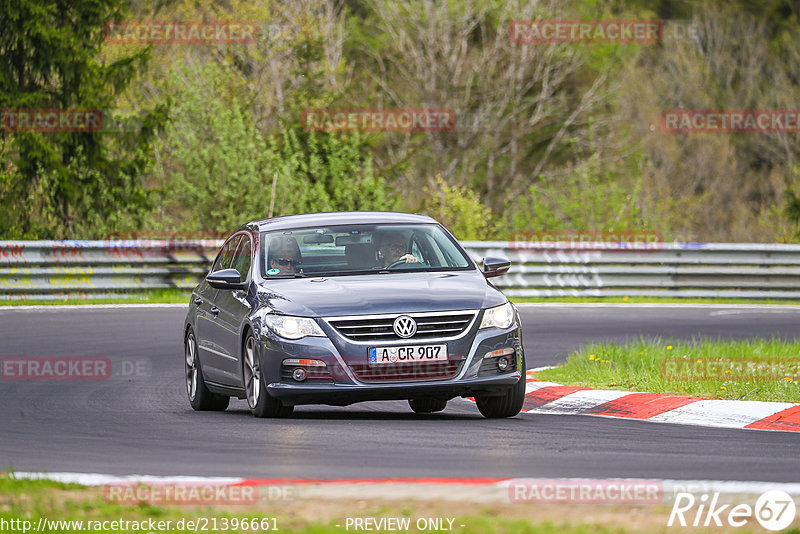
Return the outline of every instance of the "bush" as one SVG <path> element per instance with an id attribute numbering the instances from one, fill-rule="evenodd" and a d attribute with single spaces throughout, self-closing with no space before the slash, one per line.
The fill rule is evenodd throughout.
<path id="1" fill-rule="evenodd" d="M 492 238 L 498 229 L 492 215 L 491 210 L 482 204 L 476 193 L 463 186 L 450 186 L 443 182 L 441 175 L 437 175 L 435 182 L 437 187 L 434 191 L 429 187 L 424 187 L 425 197 L 422 212 L 434 218 L 444 225 L 460 240 L 484 240 Z"/>

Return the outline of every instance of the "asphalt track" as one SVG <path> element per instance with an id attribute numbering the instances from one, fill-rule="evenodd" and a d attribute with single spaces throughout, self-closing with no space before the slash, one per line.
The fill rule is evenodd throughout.
<path id="1" fill-rule="evenodd" d="M 718 429 L 591 417 L 524 414 L 509 420 L 484 420 L 469 402 L 455 399 L 442 414 L 415 416 L 404 402 L 364 403 L 347 407 L 299 406 L 291 420 L 257 420 L 250 415 L 243 401 L 234 401 L 225 413 L 194 413 L 189 406 L 184 390 L 181 329 L 184 308 L 146 308 L 95 309 L 0 310 L 0 358 L 27 356 L 108 356 L 117 375 L 105 380 L 73 381 L 0 381 L 0 468 L 22 471 L 80 472 L 127 474 L 316 478 L 393 477 L 604 477 L 800 482 L 800 435 L 796 433 Z M 666 339 L 771 337 L 796 338 L 800 332 L 800 309 L 712 307 L 530 306 L 521 309 L 529 368 L 562 362 L 571 349 L 589 341 L 659 336 Z"/>

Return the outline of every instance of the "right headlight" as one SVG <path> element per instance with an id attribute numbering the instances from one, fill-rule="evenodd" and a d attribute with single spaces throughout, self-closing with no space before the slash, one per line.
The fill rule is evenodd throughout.
<path id="1" fill-rule="evenodd" d="M 281 337 L 293 340 L 300 339 L 307 336 L 313 336 L 324 337 L 325 334 L 313 319 L 309 318 L 272 314 L 268 314 L 264 316 L 264 323 L 274 332 Z"/>
<path id="2" fill-rule="evenodd" d="M 494 327 L 504 329 L 509 327 L 513 324 L 514 318 L 514 309 L 510 302 L 506 302 L 505 304 L 484 310 L 484 313 L 480 328 L 487 328 Z"/>

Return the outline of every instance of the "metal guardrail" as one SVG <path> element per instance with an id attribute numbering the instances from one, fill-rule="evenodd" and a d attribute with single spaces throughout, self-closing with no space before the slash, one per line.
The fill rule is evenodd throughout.
<path id="1" fill-rule="evenodd" d="M 617 243 L 582 243 L 572 247 L 560 247 L 555 243 L 514 243 L 514 248 L 509 248 L 509 242 L 469 242 L 464 244 L 474 259 L 489 256 L 505 256 L 513 262 L 512 268 L 506 276 L 496 278 L 494 283 L 510 296 L 557 297 L 605 297 L 630 296 L 691 298 L 704 297 L 727 298 L 756 298 L 793 299 L 800 298 L 800 245 L 704 243 L 648 243 L 646 248 L 627 248 Z"/>
<path id="2" fill-rule="evenodd" d="M 51 299 L 83 299 L 93 296 L 114 297 L 116 292 L 168 288 L 192 289 L 207 272 L 222 242 L 217 240 L 176 241 L 172 240 L 120 240 L 116 241 L 0 241 L 0 300 Z"/>
<path id="3" fill-rule="evenodd" d="M 599 297 L 622 296 L 757 298 L 800 299 L 800 245 L 700 243 L 648 243 L 646 248 L 626 247 L 618 243 L 555 243 L 463 242 L 464 246 L 476 261 L 487 256 L 507 257 L 513 263 L 508 275 L 491 280 L 509 296 L 558 297 Z M 206 272 L 222 241 L 217 240 L 167 241 L 0 241 L 0 300 L 19 299 L 83 298 L 112 292 L 159 288 L 191 289 Z"/>

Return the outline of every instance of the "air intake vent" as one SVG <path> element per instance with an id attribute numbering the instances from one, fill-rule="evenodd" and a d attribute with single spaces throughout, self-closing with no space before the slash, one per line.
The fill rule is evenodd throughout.
<path id="1" fill-rule="evenodd" d="M 441 362 L 419 363 L 407 363 L 388 365 L 371 366 L 367 364 L 354 364 L 349 366 L 359 380 L 363 382 L 376 382 L 399 381 L 405 382 L 418 381 L 444 380 L 454 378 L 460 370 L 464 360 L 451 360 Z"/>

